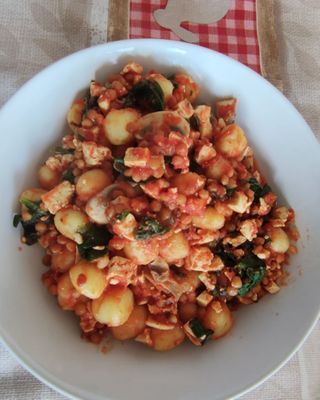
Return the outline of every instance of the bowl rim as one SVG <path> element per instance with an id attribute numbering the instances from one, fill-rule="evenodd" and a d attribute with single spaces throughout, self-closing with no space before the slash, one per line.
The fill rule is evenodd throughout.
<path id="1" fill-rule="evenodd" d="M 97 51 L 97 49 L 115 47 L 116 49 L 127 46 L 143 45 L 149 43 L 160 44 L 166 44 L 172 47 L 188 50 L 194 50 L 206 53 L 209 55 L 212 54 L 230 64 L 236 64 L 238 69 L 245 70 L 269 87 L 276 95 L 281 97 L 286 104 L 296 115 L 307 128 L 305 134 L 309 134 L 310 138 L 319 146 L 319 144 L 314 133 L 304 118 L 291 102 L 287 98 L 283 93 L 274 86 L 261 75 L 247 66 L 236 60 L 219 52 L 198 45 L 174 40 L 144 38 L 146 39 L 129 39 L 103 43 L 82 49 L 68 55 L 50 64 L 35 74 L 32 78 L 27 81 L 7 100 L 0 110 L 0 121 L 2 115 L 9 109 L 15 98 L 19 96 L 21 92 L 30 86 L 40 77 L 44 76 L 58 65 L 62 64 L 67 60 Z M 41 382 L 45 384 L 52 389 L 69 398 L 82 400 L 72 392 L 72 386 L 67 390 L 68 383 L 64 382 L 53 376 L 39 365 L 28 359 L 23 350 L 17 344 L 13 343 L 5 333 L 4 327 L 0 326 L 0 339 L 4 346 L 23 367 Z M 235 398 L 243 395 L 253 390 L 259 386 L 282 368 L 301 347 L 309 336 L 320 318 L 320 303 L 319 309 L 313 321 L 294 348 L 288 352 L 284 359 L 275 366 L 265 373 L 253 384 L 246 384 L 240 391 L 236 391 L 231 394 L 229 398 Z M 112 398 L 106 397 L 106 399 L 113 400 Z"/>

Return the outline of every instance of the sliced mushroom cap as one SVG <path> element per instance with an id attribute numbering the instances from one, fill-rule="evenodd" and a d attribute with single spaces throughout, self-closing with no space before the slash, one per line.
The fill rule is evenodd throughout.
<path id="1" fill-rule="evenodd" d="M 189 136 L 190 130 L 190 126 L 188 122 L 176 112 L 172 111 L 160 111 L 158 112 L 150 113 L 137 120 L 134 125 L 133 132 L 137 139 L 142 139 L 145 135 L 149 133 L 153 133 L 160 130 L 166 133 L 173 131 L 177 131 L 181 133 L 186 136 Z"/>
<path id="2" fill-rule="evenodd" d="M 159 257 L 151 263 L 149 265 L 152 277 L 159 282 L 163 282 L 167 280 L 169 277 L 170 271 L 168 263 L 163 259 Z"/>
<path id="3" fill-rule="evenodd" d="M 112 194 L 116 191 L 120 193 L 124 193 L 128 197 L 133 197 L 135 194 L 135 189 L 131 187 L 128 183 L 124 182 L 119 182 L 108 186 L 101 191 L 96 195 L 91 198 L 87 203 L 85 209 L 86 212 L 92 221 L 98 224 L 105 224 L 109 223 L 109 219 L 106 214 L 107 207 L 112 199 Z"/>

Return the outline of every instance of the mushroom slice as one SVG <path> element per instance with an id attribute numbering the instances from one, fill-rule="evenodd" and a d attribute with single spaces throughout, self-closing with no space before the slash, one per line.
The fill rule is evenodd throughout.
<path id="1" fill-rule="evenodd" d="M 146 134 L 151 134 L 157 131 L 162 131 L 167 134 L 173 131 L 177 131 L 186 136 L 189 136 L 190 130 L 190 126 L 188 122 L 176 112 L 170 111 L 160 111 L 158 112 L 150 113 L 137 120 L 134 125 L 133 132 L 137 139 L 143 139 Z"/>

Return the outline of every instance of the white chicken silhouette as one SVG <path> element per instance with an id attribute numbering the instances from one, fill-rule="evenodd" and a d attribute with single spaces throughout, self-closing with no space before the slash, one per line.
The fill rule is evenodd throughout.
<path id="1" fill-rule="evenodd" d="M 188 22 L 200 24 L 207 24 L 216 22 L 223 18 L 229 10 L 231 1 L 229 0 L 168 0 L 166 8 L 162 9 L 158 9 L 154 11 L 154 18 L 159 25 L 172 31 L 183 40 L 189 42 L 196 42 L 199 36 L 180 26 L 182 22 Z"/>

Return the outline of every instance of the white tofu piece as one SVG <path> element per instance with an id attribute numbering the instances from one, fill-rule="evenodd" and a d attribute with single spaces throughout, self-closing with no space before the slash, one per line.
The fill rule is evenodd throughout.
<path id="1" fill-rule="evenodd" d="M 41 197 L 44 204 L 51 214 L 55 214 L 61 209 L 65 207 L 69 204 L 72 197 L 75 191 L 75 186 L 70 183 L 69 181 L 64 181 L 50 191 L 46 193 Z"/>

